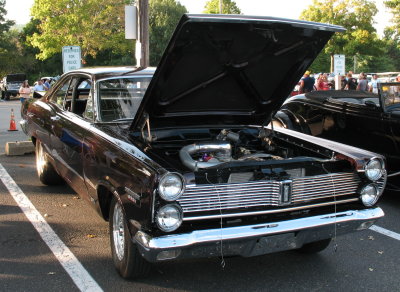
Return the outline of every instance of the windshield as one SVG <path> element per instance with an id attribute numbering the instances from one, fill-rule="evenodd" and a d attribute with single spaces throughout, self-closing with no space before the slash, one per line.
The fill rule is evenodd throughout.
<path id="1" fill-rule="evenodd" d="M 99 81 L 98 92 L 99 97 L 100 117 L 101 121 L 106 122 L 115 122 L 133 119 L 141 102 L 145 92 L 151 80 L 151 76 L 140 77 L 118 78 Z"/>
<path id="2" fill-rule="evenodd" d="M 398 110 L 400 105 L 400 83 L 385 83 L 387 84 L 382 84 L 380 88 L 380 93 L 383 99 L 384 104 L 387 111 L 390 111 L 394 109 Z"/>

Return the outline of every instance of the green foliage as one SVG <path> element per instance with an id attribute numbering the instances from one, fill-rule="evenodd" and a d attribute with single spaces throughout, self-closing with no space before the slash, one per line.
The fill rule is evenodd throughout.
<path id="1" fill-rule="evenodd" d="M 95 57 L 100 50 L 111 50 L 117 53 L 126 52 L 132 44 L 125 40 L 124 31 L 124 12 L 125 0 L 87 0 L 83 1 L 73 0 L 35 0 L 31 12 L 35 20 L 39 22 L 38 27 L 40 32 L 36 32 L 27 39 L 32 45 L 40 50 L 40 53 L 36 55 L 38 59 L 44 60 L 61 51 L 63 46 L 73 45 L 77 45 L 81 46 L 83 57 L 91 56 Z"/>
<path id="2" fill-rule="evenodd" d="M 183 14 L 187 13 L 186 8 L 179 3 L 174 0 L 149 0 L 149 35 L 150 57 L 150 63 L 153 67 L 157 65 L 174 31 L 176 26 Z"/>
<path id="3" fill-rule="evenodd" d="M 377 14 L 377 9 L 373 0 L 344 0 L 340 1 L 334 0 L 314 0 L 312 5 L 301 13 L 301 19 L 318 22 L 340 25 L 346 28 L 346 32 L 342 33 L 336 33 L 328 43 L 323 52 L 330 55 L 337 54 L 344 54 L 347 56 L 361 55 L 378 56 L 383 53 L 382 44 L 377 35 L 373 24 L 373 17 Z"/>
<path id="4" fill-rule="evenodd" d="M 222 3 L 222 14 L 241 14 L 241 12 L 234 1 L 228 0 L 223 0 Z M 220 12 L 220 7 L 219 0 L 211 0 L 206 3 L 203 13 L 212 14 L 219 14 Z"/>
<path id="5" fill-rule="evenodd" d="M 399 48 L 400 46 L 400 0 L 389 0 L 384 2 L 385 4 L 390 10 L 393 16 L 391 20 L 393 22 L 393 26 L 392 26 L 386 29 L 391 33 L 391 34 L 393 38 L 397 41 Z"/>
<path id="6" fill-rule="evenodd" d="M 0 0 L 0 34 L 3 38 L 3 34 L 9 31 L 11 27 L 15 24 L 15 22 L 11 20 L 7 20 L 6 21 L 5 16 L 7 13 L 5 6 L 6 0 Z"/>
<path id="7" fill-rule="evenodd" d="M 26 39 L 34 33 L 39 32 L 38 28 L 39 20 L 30 19 L 32 20 L 23 28 L 18 37 L 18 41 L 21 48 L 21 59 L 24 60 L 24 68 L 21 72 L 26 73 L 28 80 L 32 83 L 39 78 L 45 76 L 56 76 L 62 74 L 62 62 L 61 53 L 58 53 L 43 61 L 38 60 L 35 56 L 39 53 L 38 48 L 33 47 Z"/>

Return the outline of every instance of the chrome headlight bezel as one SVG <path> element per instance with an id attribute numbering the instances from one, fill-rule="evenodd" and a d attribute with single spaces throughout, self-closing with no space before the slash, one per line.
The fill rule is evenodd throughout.
<path id="1" fill-rule="evenodd" d="M 385 171 L 385 167 L 384 162 L 380 159 L 376 157 L 372 157 L 365 165 L 364 168 L 364 172 L 367 179 L 374 182 L 378 181 L 383 176 Z M 371 167 L 378 162 L 379 165 L 378 172 L 376 167 Z"/>
<path id="2" fill-rule="evenodd" d="M 180 196 L 184 193 L 185 187 L 185 181 L 182 175 L 178 173 L 173 172 L 169 172 L 162 176 L 159 182 L 157 190 L 158 190 L 158 193 L 163 200 L 170 202 L 175 201 L 180 198 Z M 178 186 L 176 191 L 175 191 L 171 194 L 167 194 L 166 185 L 169 182 L 167 181 L 172 179 L 175 179 L 180 182 L 180 186 Z"/>
<path id="3" fill-rule="evenodd" d="M 378 188 L 374 183 L 370 183 L 362 187 L 362 188 L 360 191 L 360 198 L 362 202 L 366 207 L 370 207 L 376 204 L 380 196 L 380 193 Z"/>
<path id="4" fill-rule="evenodd" d="M 182 210 L 180 206 L 176 204 L 168 204 L 159 208 L 156 214 L 155 219 L 157 225 L 159 229 L 165 232 L 170 232 L 174 231 L 180 227 L 183 221 L 183 214 Z M 167 213 L 171 213 L 172 211 L 176 211 L 177 218 L 175 218 L 175 223 L 173 224 L 166 224 L 164 223 L 166 222 L 162 220 L 169 219 L 166 217 Z"/>

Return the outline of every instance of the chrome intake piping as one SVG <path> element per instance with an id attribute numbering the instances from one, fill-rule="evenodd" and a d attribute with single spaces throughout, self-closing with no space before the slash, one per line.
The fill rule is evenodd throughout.
<path id="1" fill-rule="evenodd" d="M 231 160 L 231 147 L 230 143 L 223 141 L 217 141 L 213 142 L 203 143 L 198 143 L 192 144 L 185 146 L 180 150 L 179 155 L 182 162 L 185 166 L 194 171 L 200 168 L 206 168 L 218 165 L 224 162 Z M 213 161 L 203 162 L 194 160 L 191 155 L 198 153 L 199 152 L 218 152 L 218 156 Z"/>

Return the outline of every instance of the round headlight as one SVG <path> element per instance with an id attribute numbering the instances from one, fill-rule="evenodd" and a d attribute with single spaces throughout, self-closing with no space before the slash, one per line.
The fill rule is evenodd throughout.
<path id="1" fill-rule="evenodd" d="M 182 194 L 184 190 L 184 181 L 182 177 L 178 174 L 174 173 L 168 173 L 162 177 L 159 183 L 158 190 L 159 193 L 162 198 L 167 201 L 174 201 L 178 199 Z"/>
<path id="2" fill-rule="evenodd" d="M 362 188 L 360 193 L 361 195 L 361 199 L 364 205 L 369 207 L 374 205 L 377 201 L 379 197 L 379 193 L 377 187 L 373 184 L 368 184 Z"/>
<path id="3" fill-rule="evenodd" d="M 377 181 L 378 180 L 382 177 L 383 173 L 383 167 L 382 163 L 379 159 L 373 158 L 366 164 L 365 169 L 365 174 L 367 178 L 373 181 Z"/>
<path id="4" fill-rule="evenodd" d="M 158 227 L 162 230 L 166 232 L 170 232 L 176 230 L 181 225 L 182 221 L 182 212 L 180 207 L 176 205 L 172 204 L 171 204 L 163 206 L 159 209 L 156 216 L 156 220 Z"/>

